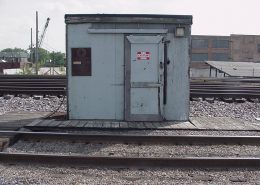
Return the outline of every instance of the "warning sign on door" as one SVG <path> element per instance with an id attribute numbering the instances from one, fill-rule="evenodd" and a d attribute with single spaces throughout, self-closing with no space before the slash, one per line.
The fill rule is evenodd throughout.
<path id="1" fill-rule="evenodd" d="M 150 52 L 140 51 L 138 51 L 137 54 L 137 60 L 150 60 Z"/>

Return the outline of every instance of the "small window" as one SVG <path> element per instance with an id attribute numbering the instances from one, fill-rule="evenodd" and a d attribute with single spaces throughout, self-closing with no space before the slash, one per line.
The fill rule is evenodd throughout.
<path id="1" fill-rule="evenodd" d="M 227 53 L 212 53 L 212 60 L 217 61 L 229 61 L 230 59 L 229 58 L 229 54 Z"/>
<path id="2" fill-rule="evenodd" d="M 212 48 L 229 48 L 229 40 L 212 40 Z"/>
<path id="3" fill-rule="evenodd" d="M 208 48 L 208 40 L 206 39 L 193 39 L 192 42 L 192 48 L 196 48 L 194 49 L 199 48 Z"/>
<path id="4" fill-rule="evenodd" d="M 257 44 L 257 50 L 259 54 L 260 52 L 260 44 Z"/>
<path id="5" fill-rule="evenodd" d="M 193 53 L 192 56 L 192 61 L 204 61 L 208 60 L 208 54 L 206 53 Z"/>

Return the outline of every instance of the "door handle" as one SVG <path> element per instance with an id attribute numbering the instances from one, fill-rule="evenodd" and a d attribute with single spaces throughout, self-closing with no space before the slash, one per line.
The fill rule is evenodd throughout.
<path id="1" fill-rule="evenodd" d="M 149 88 L 156 87 L 160 87 L 163 85 L 161 83 L 157 83 L 147 82 L 131 82 L 130 86 L 132 87 L 130 88 Z"/>
<path id="2" fill-rule="evenodd" d="M 160 69 L 163 69 L 164 65 L 163 66 L 163 62 L 160 62 Z"/>

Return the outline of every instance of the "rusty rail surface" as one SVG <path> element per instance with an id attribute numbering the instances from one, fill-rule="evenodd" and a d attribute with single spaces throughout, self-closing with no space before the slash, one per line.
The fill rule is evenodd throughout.
<path id="1" fill-rule="evenodd" d="M 260 145 L 260 136 L 222 136 L 200 135 L 178 135 L 174 136 L 154 135 L 130 135 L 126 134 L 122 135 L 112 134 L 90 134 L 72 133 L 50 132 L 35 132 L 13 131 L 4 131 L 0 131 L 0 136 L 14 136 L 15 140 L 22 139 L 44 139 L 63 140 L 86 141 L 94 142 L 92 141 L 105 142 L 128 143 L 149 143 L 154 144 L 158 143 L 163 144 L 233 144 Z"/>
<path id="2" fill-rule="evenodd" d="M 12 164 L 16 163 L 33 164 L 45 164 L 63 166 L 87 166 L 124 167 L 150 167 L 171 168 L 175 167 L 198 168 L 206 167 L 215 168 L 260 168 L 260 158 L 236 158 L 214 157 L 195 157 L 167 158 L 133 157 L 111 157 L 97 156 L 71 155 L 40 154 L 22 153 L 12 153 L 0 152 L 0 162 Z"/>

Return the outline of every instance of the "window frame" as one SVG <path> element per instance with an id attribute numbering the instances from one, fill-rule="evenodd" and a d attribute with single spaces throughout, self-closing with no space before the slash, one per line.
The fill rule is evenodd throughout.
<path id="1" fill-rule="evenodd" d="M 229 40 L 221 39 L 213 39 L 211 42 L 211 47 L 213 48 L 217 48 L 217 49 L 221 48 L 222 49 L 226 49 L 230 48 L 230 41 Z M 228 44 L 224 47 L 222 47 L 224 44 L 223 45 L 219 43 L 222 43 L 220 42 L 225 42 Z"/>
<path id="2" fill-rule="evenodd" d="M 209 40 L 207 39 L 192 39 L 192 43 L 191 46 L 192 44 L 192 49 L 205 49 L 209 47 Z M 195 48 L 193 43 L 197 41 L 202 41 L 206 43 L 204 47 L 204 45 L 202 46 L 196 47 Z M 196 46 L 198 46 L 197 44 Z"/>
<path id="3" fill-rule="evenodd" d="M 192 53 L 191 57 L 191 61 L 194 62 L 200 62 L 207 61 L 209 58 L 209 54 L 207 53 Z M 193 54 L 194 55 L 206 55 L 207 56 L 206 59 L 198 60 L 194 60 Z"/>

